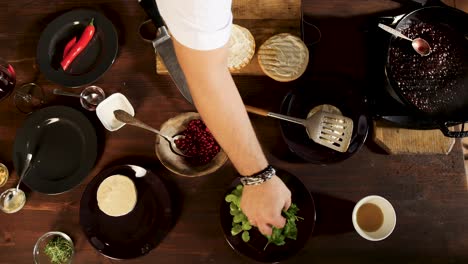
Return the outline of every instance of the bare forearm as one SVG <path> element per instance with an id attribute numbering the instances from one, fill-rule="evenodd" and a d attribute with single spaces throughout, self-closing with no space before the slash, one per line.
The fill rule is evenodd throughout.
<path id="1" fill-rule="evenodd" d="M 238 91 L 226 67 L 224 72 L 213 74 L 212 78 L 194 81 L 191 90 L 197 109 L 221 146 L 226 152 L 237 169 L 242 175 L 250 175 L 263 169 L 268 165 L 255 134 Z"/>
<path id="2" fill-rule="evenodd" d="M 180 60 L 181 66 L 185 73 L 190 89 L 193 98 L 198 111 L 206 124 L 228 156 L 240 174 L 245 175 L 249 175 L 264 169 L 267 165 L 267 161 L 262 151 L 245 109 L 244 105 L 233 80 L 227 68 L 222 65 L 217 65 L 220 67 L 198 67 L 196 60 L 189 60 L 183 59 L 184 54 Z"/>

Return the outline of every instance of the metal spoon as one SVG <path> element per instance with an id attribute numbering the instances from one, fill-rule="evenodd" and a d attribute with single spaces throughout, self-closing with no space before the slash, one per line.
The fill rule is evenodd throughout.
<path id="1" fill-rule="evenodd" d="M 392 28 L 386 25 L 379 23 L 378 26 L 385 31 L 393 35 L 409 41 L 412 42 L 412 46 L 415 51 L 422 56 L 426 56 L 430 54 L 432 51 L 430 46 L 428 42 L 425 40 L 421 38 L 410 39 L 410 38 L 404 35 L 399 31 Z"/>
<path id="2" fill-rule="evenodd" d="M 123 110 L 115 110 L 114 113 L 115 118 L 119 121 L 124 123 L 145 129 L 157 134 L 168 141 L 172 152 L 178 155 L 186 157 L 191 157 L 193 156 L 186 155 L 183 151 L 179 149 L 175 143 L 175 140 L 180 139 L 186 137 L 182 135 L 177 135 L 173 137 L 163 134 L 158 130 L 153 128 L 139 120 L 134 117 L 125 111 Z"/>
<path id="3" fill-rule="evenodd" d="M 32 154 L 28 153 L 26 157 L 25 165 L 20 177 L 17 185 L 16 188 L 12 188 L 8 189 L 1 194 L 0 197 L 0 209 L 6 213 L 14 213 L 22 209 L 26 201 L 26 197 L 24 192 L 23 191 L 19 189 L 19 187 L 24 177 L 27 173 L 29 171 L 30 165 L 32 158 Z M 10 209 L 8 208 L 10 203 L 15 202 L 16 199 L 22 199 L 16 202 L 20 203 L 15 207 L 17 208 Z"/>
<path id="4" fill-rule="evenodd" d="M 100 96 L 98 94 L 94 93 L 82 96 L 82 95 L 69 92 L 63 91 L 59 89 L 54 89 L 53 92 L 54 94 L 58 95 L 75 97 L 80 98 L 82 98 L 87 102 L 92 105 L 93 105 L 97 106 L 102 100 Z"/>

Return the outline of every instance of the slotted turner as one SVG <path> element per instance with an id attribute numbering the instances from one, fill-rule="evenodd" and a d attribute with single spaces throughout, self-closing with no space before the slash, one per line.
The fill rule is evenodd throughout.
<path id="1" fill-rule="evenodd" d="M 271 117 L 302 125 L 306 128 L 307 133 L 310 139 L 319 144 L 340 152 L 346 152 L 350 143 L 353 130 L 353 120 L 347 117 L 322 111 L 318 112 L 306 119 L 296 118 L 276 113 L 274 113 L 258 108 L 250 106 L 246 106 L 247 111 L 251 113 L 257 114 L 262 116 Z"/>

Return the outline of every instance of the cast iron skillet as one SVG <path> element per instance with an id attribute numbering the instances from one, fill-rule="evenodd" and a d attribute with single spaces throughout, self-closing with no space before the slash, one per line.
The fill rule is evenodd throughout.
<path id="1" fill-rule="evenodd" d="M 280 113 L 291 116 L 301 118 L 306 118 L 310 110 L 320 105 L 327 104 L 332 105 L 340 109 L 343 115 L 352 119 L 354 124 L 350 146 L 346 152 L 341 153 L 316 143 L 309 138 L 304 127 L 284 121 L 280 122 L 281 131 L 284 139 L 291 151 L 301 158 L 310 163 L 319 164 L 329 164 L 339 162 L 349 158 L 359 151 L 365 142 L 368 134 L 370 121 L 368 115 L 366 103 L 366 99 L 360 91 L 363 85 L 347 76 L 333 74 L 323 73 L 319 76 L 311 78 L 304 78 L 300 85 L 288 93 L 285 97 L 281 106 Z"/>
<path id="2" fill-rule="evenodd" d="M 440 95 L 431 97 L 431 104 L 437 108 L 437 111 L 428 112 L 414 104 L 404 93 L 403 89 L 399 86 L 397 82 L 391 75 L 392 66 L 390 62 L 390 49 L 397 45 L 402 45 L 403 40 L 392 37 L 389 42 L 387 53 L 387 59 L 385 68 L 389 91 L 392 96 L 399 101 L 412 109 L 416 115 L 429 116 L 447 137 L 464 137 L 468 136 L 468 131 L 464 131 L 464 126 L 460 132 L 455 132 L 449 131 L 448 127 L 468 121 L 468 60 L 463 61 L 463 78 L 456 87 L 455 91 L 450 91 L 440 98 Z M 388 23 L 389 25 L 393 26 L 398 30 L 405 28 L 417 21 L 426 22 L 433 24 L 448 26 L 456 32 L 460 34 L 457 42 L 462 48 L 462 57 L 468 53 L 468 14 L 454 8 L 447 6 L 438 0 L 429 1 L 419 0 L 411 0 L 424 4 L 424 7 L 415 10 Z M 421 80 L 419 85 L 429 80 Z M 412 47 L 408 44 L 409 52 Z M 417 78 L 416 74 L 413 78 Z"/>

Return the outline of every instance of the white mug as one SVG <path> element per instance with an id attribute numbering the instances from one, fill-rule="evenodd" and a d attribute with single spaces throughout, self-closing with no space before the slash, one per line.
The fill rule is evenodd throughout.
<path id="1" fill-rule="evenodd" d="M 384 239 L 388 237 L 393 231 L 396 225 L 396 214 L 394 209 L 391 203 L 383 197 L 375 195 L 371 195 L 363 198 L 356 204 L 353 210 L 352 217 L 352 222 L 354 227 L 359 235 L 368 240 L 373 241 L 379 241 Z M 357 219 L 357 211 L 365 204 L 372 204 L 380 208 L 383 215 L 383 221 L 380 227 L 376 230 L 371 232 L 363 230 L 359 225 Z"/>

